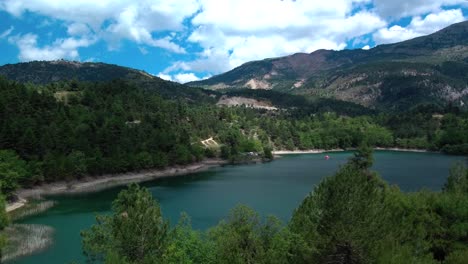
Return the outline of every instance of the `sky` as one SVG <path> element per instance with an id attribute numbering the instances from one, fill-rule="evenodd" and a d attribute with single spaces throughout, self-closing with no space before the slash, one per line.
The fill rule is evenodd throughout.
<path id="1" fill-rule="evenodd" d="M 105 62 L 135 68 L 165 79 L 183 83 L 209 77 L 232 69 L 248 61 L 283 56 L 299 52 L 309 53 L 319 49 L 368 49 L 380 44 L 393 43 L 432 33 L 454 23 L 468 20 L 468 0 L 65 0 L 0 0 L 0 65 L 38 60 L 55 60 L 62 59 L 85 62 Z"/>

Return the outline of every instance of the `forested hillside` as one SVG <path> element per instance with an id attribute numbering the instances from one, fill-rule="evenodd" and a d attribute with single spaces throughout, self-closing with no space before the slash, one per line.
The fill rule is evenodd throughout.
<path id="1" fill-rule="evenodd" d="M 0 75 L 10 80 L 25 84 L 44 85 L 62 82 L 68 82 L 72 81 L 77 82 L 107 82 L 119 79 L 124 80 L 136 86 L 140 89 L 147 89 L 159 93 L 162 97 L 171 99 L 182 98 L 193 100 L 208 100 L 208 95 L 212 93 L 206 90 L 192 89 L 187 89 L 187 87 L 175 82 L 170 82 L 149 74 L 143 71 L 112 64 L 102 63 L 84 62 L 60 60 L 54 61 L 34 61 L 0 66 Z"/>
<path id="2" fill-rule="evenodd" d="M 124 172 L 150 168 L 161 168 L 176 164 L 187 164 L 204 158 L 217 156 L 234 161 L 242 160 L 245 152 L 255 152 L 263 154 L 265 150 L 278 149 L 315 149 L 354 148 L 363 142 L 376 147 L 396 147 L 441 150 L 453 153 L 468 153 L 468 118 L 466 113 L 459 113 L 457 108 L 438 109 L 430 106 L 399 115 L 373 113 L 352 117 L 340 114 L 343 110 L 316 112 L 316 108 L 286 108 L 276 111 L 259 110 L 242 107 L 219 107 L 211 102 L 196 102 L 184 99 L 172 100 L 162 98 L 158 92 L 146 89 L 140 89 L 124 81 L 117 81 L 100 83 L 72 82 L 55 83 L 43 86 L 35 85 L 24 85 L 0 79 L 0 158 L 3 164 L 0 170 L 3 179 L 2 192 L 9 196 L 17 187 L 61 180 L 72 180 L 88 175 Z M 199 141 L 212 137 L 222 145 L 214 148 L 205 148 Z"/>

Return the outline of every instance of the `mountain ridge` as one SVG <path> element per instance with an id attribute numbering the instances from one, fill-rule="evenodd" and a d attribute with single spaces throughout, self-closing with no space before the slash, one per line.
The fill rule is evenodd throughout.
<path id="1" fill-rule="evenodd" d="M 380 45 L 369 50 L 343 50 L 339 51 L 325 50 L 318 50 L 311 53 L 298 53 L 287 56 L 248 62 L 225 73 L 217 75 L 205 80 L 188 83 L 188 85 L 216 90 L 235 89 L 244 88 L 273 90 L 300 95 L 333 98 L 352 102 L 374 108 L 406 109 L 415 104 L 433 103 L 442 105 L 450 103 L 465 105 L 468 101 L 468 77 L 462 73 L 468 71 L 468 21 L 464 21 L 440 30 L 432 34 L 397 43 Z"/>
<path id="2" fill-rule="evenodd" d="M 69 94 L 67 90 L 73 82 L 111 82 L 117 80 L 122 80 L 132 84 L 134 88 L 149 90 L 158 94 L 167 99 L 179 100 L 180 99 L 193 103 L 210 102 L 214 104 L 221 99 L 221 94 L 217 92 L 209 90 L 193 88 L 182 84 L 164 80 L 160 78 L 149 74 L 143 71 L 113 64 L 109 64 L 100 62 L 81 62 L 61 60 L 54 61 L 36 61 L 13 64 L 8 64 L 0 67 L 0 78 L 2 75 L 7 79 L 22 83 L 31 83 L 34 85 L 54 85 L 58 83 L 61 88 L 56 89 L 63 90 L 65 86 L 65 91 L 56 91 L 56 97 L 66 102 Z M 267 100 L 273 98 L 276 107 L 292 109 L 300 107 L 306 112 L 317 112 L 331 110 L 344 114 L 354 115 L 373 112 L 366 108 L 356 104 L 326 100 L 316 100 L 313 102 L 303 99 L 302 96 L 283 96 L 283 94 L 269 93 L 268 95 L 260 93 L 246 93 L 241 91 L 237 91 L 233 95 L 244 96 L 248 100 Z M 63 86 L 59 82 L 64 82 Z"/>
<path id="3" fill-rule="evenodd" d="M 22 83 L 31 83 L 41 85 L 72 80 L 90 82 L 106 82 L 119 79 L 124 80 L 142 89 L 150 89 L 159 92 L 163 97 L 175 99 L 180 98 L 187 98 L 191 100 L 207 99 L 210 92 L 198 89 L 191 89 L 184 85 L 174 82 L 168 81 L 152 75 L 144 71 L 114 64 L 110 64 L 101 62 L 83 62 L 63 60 L 56 60 L 52 61 L 35 61 L 12 64 L 6 64 L 0 67 L 0 76 L 4 76 L 7 79 Z"/>

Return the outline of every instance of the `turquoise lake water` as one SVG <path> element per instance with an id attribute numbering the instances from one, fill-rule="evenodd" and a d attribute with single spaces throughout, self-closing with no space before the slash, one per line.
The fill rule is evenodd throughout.
<path id="1" fill-rule="evenodd" d="M 285 221 L 289 219 L 293 211 L 321 179 L 334 173 L 353 154 L 349 152 L 328 153 L 331 158 L 325 161 L 323 154 L 288 155 L 269 163 L 247 165 L 218 167 L 202 172 L 179 177 L 161 179 L 143 184 L 150 189 L 153 195 L 161 204 L 164 215 L 176 224 L 181 212 L 187 212 L 191 217 L 194 228 L 205 229 L 216 224 L 222 218 L 228 214 L 229 210 L 238 204 L 247 204 L 263 215 L 273 214 Z M 53 197 L 57 205 L 44 213 L 24 219 L 21 223 L 49 225 L 55 229 L 53 245 L 44 251 L 9 263 L 34 264 L 39 263 L 60 264 L 73 262 L 84 263 L 85 260 L 81 252 L 80 230 L 89 228 L 95 222 L 95 215 L 109 212 L 111 203 L 121 188 L 115 188 L 96 193 Z M 437 191 L 441 189 L 448 175 L 450 167 L 457 161 L 464 161 L 467 157 L 451 156 L 434 153 L 418 153 L 383 151 L 376 151 L 374 155 L 375 164 L 373 168 L 389 183 L 397 185 L 404 191 L 416 191 L 423 188 Z"/>

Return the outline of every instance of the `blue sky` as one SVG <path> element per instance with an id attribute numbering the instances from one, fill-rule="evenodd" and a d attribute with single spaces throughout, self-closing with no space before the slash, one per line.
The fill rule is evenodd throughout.
<path id="1" fill-rule="evenodd" d="M 207 77 L 224 72 L 252 60 L 282 56 L 298 52 L 311 52 L 318 49 L 339 49 L 371 48 L 379 44 L 396 42 L 431 33 L 456 22 L 468 20 L 468 0 L 462 0 L 290 0 L 78 0 L 0 0 L 0 65 L 35 60 L 53 60 L 60 59 L 112 63 L 139 69 L 160 77 L 180 82 L 185 82 Z"/>

